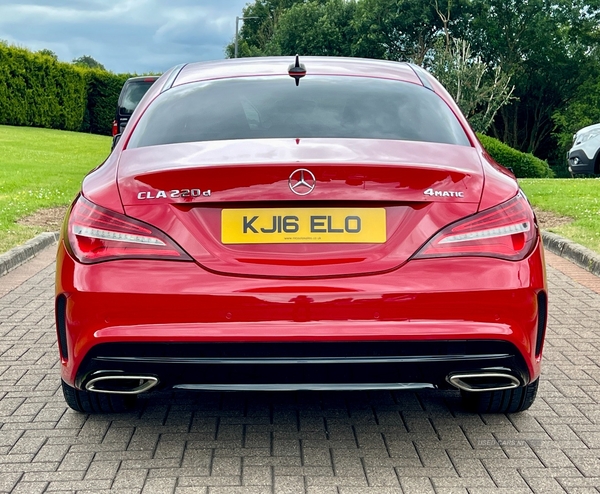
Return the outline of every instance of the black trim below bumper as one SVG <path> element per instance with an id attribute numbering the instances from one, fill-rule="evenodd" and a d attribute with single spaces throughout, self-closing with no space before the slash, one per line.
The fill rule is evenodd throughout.
<path id="1" fill-rule="evenodd" d="M 522 356 L 513 345 L 505 341 L 489 340 L 445 340 L 439 341 L 312 342 L 260 343 L 127 343 L 102 344 L 94 347 L 86 357 L 78 370 L 75 386 L 81 389 L 98 371 L 151 375 L 160 378 L 159 388 L 187 385 L 218 385 L 250 388 L 263 385 L 267 388 L 272 384 L 293 386 L 304 383 L 313 383 L 342 388 L 364 384 L 424 383 L 447 388 L 446 376 L 451 373 L 487 370 L 502 370 L 515 376 L 525 385 L 530 379 L 527 366 Z"/>

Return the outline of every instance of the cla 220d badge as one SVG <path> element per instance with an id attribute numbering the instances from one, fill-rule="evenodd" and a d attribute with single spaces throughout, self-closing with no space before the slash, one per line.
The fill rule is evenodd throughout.
<path id="1" fill-rule="evenodd" d="M 196 189 L 176 189 L 168 191 L 159 190 L 154 193 L 153 191 L 142 191 L 138 192 L 137 197 L 138 200 L 143 200 L 167 198 L 175 199 L 176 198 L 185 198 L 208 197 L 211 195 L 211 190 L 202 191 L 201 189 L 194 188 Z"/>
<path id="2" fill-rule="evenodd" d="M 306 169 L 297 169 L 289 176 L 288 183 L 291 191 L 296 194 L 302 196 L 307 195 L 313 191 L 316 185 L 316 181 L 315 177 L 313 173 Z"/>

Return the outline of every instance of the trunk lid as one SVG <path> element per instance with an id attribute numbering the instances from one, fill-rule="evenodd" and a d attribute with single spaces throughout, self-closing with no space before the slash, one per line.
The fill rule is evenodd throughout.
<path id="1" fill-rule="evenodd" d="M 406 261 L 434 234 L 446 225 L 477 211 L 483 187 L 483 172 L 476 150 L 467 146 L 398 141 L 347 139 L 269 139 L 188 143 L 124 150 L 119 165 L 118 182 L 125 213 L 162 229 L 185 249 L 201 266 L 212 271 L 240 276 L 279 277 L 310 277 L 363 275 L 394 269 Z"/>

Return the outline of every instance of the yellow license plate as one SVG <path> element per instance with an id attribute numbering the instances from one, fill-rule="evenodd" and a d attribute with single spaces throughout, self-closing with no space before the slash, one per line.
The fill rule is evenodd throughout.
<path id="1" fill-rule="evenodd" d="M 223 209 L 221 216 L 221 239 L 223 244 L 298 243 L 384 243 L 386 239 L 386 212 L 384 208 L 305 208 L 289 209 Z"/>

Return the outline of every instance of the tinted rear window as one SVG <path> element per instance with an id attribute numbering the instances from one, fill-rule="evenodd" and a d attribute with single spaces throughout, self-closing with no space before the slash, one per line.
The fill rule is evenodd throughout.
<path id="1" fill-rule="evenodd" d="M 173 88 L 162 94 L 149 106 L 136 128 L 128 147 L 141 147 L 173 143 L 219 140 L 269 138 L 356 138 L 406 140 L 471 145 L 460 124 L 448 106 L 431 90 L 410 83 L 372 78 L 333 76 L 306 76 L 297 88 L 294 80 L 287 76 L 228 79 L 189 84 Z"/>
<path id="2" fill-rule="evenodd" d="M 120 96 L 119 107 L 119 113 L 125 115 L 131 115 L 140 101 L 152 85 L 154 81 L 134 81 L 126 84 Z"/>

